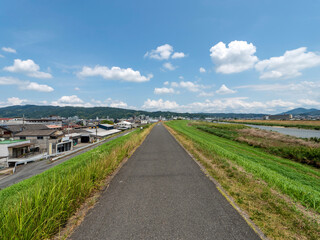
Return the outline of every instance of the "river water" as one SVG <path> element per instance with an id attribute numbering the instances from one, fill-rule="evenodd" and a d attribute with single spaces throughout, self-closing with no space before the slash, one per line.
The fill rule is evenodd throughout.
<path id="1" fill-rule="evenodd" d="M 310 130 L 306 129 L 290 128 L 279 127 L 271 126 L 266 126 L 254 125 L 246 124 L 246 125 L 251 127 L 265 130 L 274 131 L 284 134 L 293 136 L 301 138 L 308 138 L 315 137 L 320 138 L 320 130 Z"/>

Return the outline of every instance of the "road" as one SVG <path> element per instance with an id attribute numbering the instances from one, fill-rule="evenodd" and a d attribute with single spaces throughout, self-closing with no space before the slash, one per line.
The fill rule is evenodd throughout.
<path id="1" fill-rule="evenodd" d="M 63 158 L 51 163 L 46 160 L 45 160 L 29 163 L 26 165 L 21 165 L 17 167 L 15 174 L 3 177 L 0 176 L 0 189 L 3 189 L 11 185 L 19 182 L 26 179 L 43 172 L 44 171 L 53 167 L 74 157 L 90 150 L 100 145 L 127 134 L 129 132 L 125 132 L 105 140 L 100 143 L 79 151 L 69 156 L 67 156 Z"/>
<path id="2" fill-rule="evenodd" d="M 69 238 L 76 240 L 87 239 L 208 239 L 260 239 L 241 216 L 219 192 L 212 181 L 203 173 L 194 161 L 161 124 L 157 124 L 143 143 L 121 169 L 111 182 L 109 187 L 103 192 L 95 207 L 89 211 L 84 220 Z"/>

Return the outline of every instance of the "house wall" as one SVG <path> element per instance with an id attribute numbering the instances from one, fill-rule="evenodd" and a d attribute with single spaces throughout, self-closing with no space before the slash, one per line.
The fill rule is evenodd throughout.
<path id="1" fill-rule="evenodd" d="M 37 145 L 35 146 L 39 146 L 39 149 L 40 153 L 44 153 L 48 152 L 49 147 L 50 143 L 52 143 L 53 151 L 55 152 L 56 147 L 55 147 L 59 140 L 57 139 L 52 139 L 48 136 L 43 136 L 43 139 L 38 139 L 37 136 L 28 136 L 27 135 L 26 140 L 30 140 L 31 143 Z M 19 137 L 15 137 L 15 139 L 20 139 Z"/>

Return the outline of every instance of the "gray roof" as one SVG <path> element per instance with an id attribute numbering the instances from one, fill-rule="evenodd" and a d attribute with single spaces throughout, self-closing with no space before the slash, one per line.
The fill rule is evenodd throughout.
<path id="1" fill-rule="evenodd" d="M 47 129 L 45 130 L 27 130 L 20 132 L 14 135 L 17 137 L 24 136 L 22 137 L 33 136 L 45 136 L 58 135 L 54 133 L 59 132 L 61 132 L 53 129 Z M 59 135 L 62 135 L 62 131 L 61 134 Z"/>
<path id="2" fill-rule="evenodd" d="M 49 129 L 46 125 L 42 124 L 16 124 L 12 125 L 1 125 L 0 127 L 10 131 L 11 132 L 16 133 L 20 132 L 24 130 L 24 131 L 29 130 L 47 130 Z"/>

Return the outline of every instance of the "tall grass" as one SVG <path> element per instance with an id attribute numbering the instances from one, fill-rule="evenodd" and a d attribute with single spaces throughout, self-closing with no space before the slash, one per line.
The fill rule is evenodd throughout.
<path id="1" fill-rule="evenodd" d="M 129 155 L 132 150 L 141 143 L 144 138 L 151 129 L 139 130 L 111 141 L 83 154 L 75 157 L 61 164 L 38 175 L 11 186 L 0 191 L 0 239 L 44 239 L 49 238 L 57 232 L 77 209 L 103 181 L 110 173 L 114 171 L 122 160 Z"/>
<path id="2" fill-rule="evenodd" d="M 257 148 L 254 148 L 245 144 L 236 142 L 228 139 L 222 138 L 206 132 L 199 130 L 194 126 L 190 126 L 186 121 L 173 121 L 166 124 L 192 140 L 206 153 L 228 159 L 245 169 L 249 173 L 253 174 L 255 177 L 264 181 L 270 186 L 278 190 L 307 207 L 311 208 L 320 213 L 320 170 L 295 162 L 269 154 Z"/>

